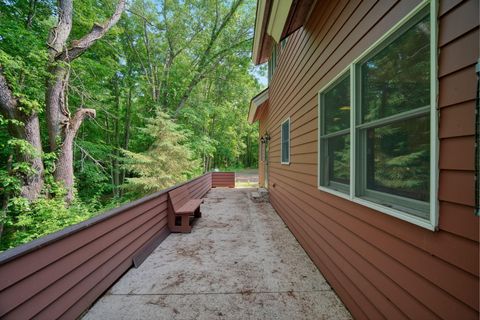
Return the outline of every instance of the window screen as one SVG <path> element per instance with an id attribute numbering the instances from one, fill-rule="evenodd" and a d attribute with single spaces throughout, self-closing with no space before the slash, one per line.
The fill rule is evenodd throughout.
<path id="1" fill-rule="evenodd" d="M 324 91 L 320 95 L 320 117 L 321 121 L 320 130 L 320 185 L 348 193 L 350 180 L 350 111 L 351 107 L 350 94 L 350 75 L 348 73 L 342 76 Z"/>
<path id="2" fill-rule="evenodd" d="M 359 66 L 359 77 L 358 81 L 360 106 L 357 111 L 359 121 L 357 125 L 359 138 L 356 151 L 359 156 L 357 170 L 360 174 L 359 195 L 384 205 L 397 207 L 426 219 L 429 215 L 430 177 L 430 19 L 428 14 L 417 17 L 408 27 L 388 41 L 386 45 L 375 51 Z"/>

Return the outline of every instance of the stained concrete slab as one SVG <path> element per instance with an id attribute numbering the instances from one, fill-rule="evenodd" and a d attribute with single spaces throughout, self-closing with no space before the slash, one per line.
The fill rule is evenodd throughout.
<path id="1" fill-rule="evenodd" d="M 171 234 L 147 259 L 138 269 L 130 269 L 82 318 L 86 320 L 95 319 L 352 319 L 349 313 L 269 203 L 253 203 L 247 195 L 255 189 L 212 189 L 208 194 L 202 207 L 202 218 L 197 220 L 191 234 Z"/>

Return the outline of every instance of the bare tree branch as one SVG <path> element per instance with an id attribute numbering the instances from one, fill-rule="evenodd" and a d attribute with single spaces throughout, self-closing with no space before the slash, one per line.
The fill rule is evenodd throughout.
<path id="1" fill-rule="evenodd" d="M 131 9 L 126 9 L 125 11 L 130 13 L 144 20 L 144 22 L 148 24 L 150 26 L 158 30 L 158 31 L 162 31 L 162 28 L 161 28 L 157 25 L 153 23 L 146 17 L 140 13 L 135 11 Z"/>
<path id="2" fill-rule="evenodd" d="M 243 0 L 238 0 L 233 2 L 228 13 L 223 18 L 219 25 L 218 24 L 219 17 L 218 0 L 216 3 L 216 14 L 214 26 L 208 43 L 198 63 L 195 76 L 191 80 L 187 88 L 182 95 L 177 105 L 175 112 L 175 118 L 179 113 L 179 112 L 185 105 L 192 91 L 199 82 L 204 79 L 208 72 L 207 71 L 213 60 L 221 60 L 224 53 L 228 52 L 232 48 L 228 48 L 220 51 L 211 56 L 211 52 L 220 34 L 228 24 L 241 4 L 245 1 Z M 235 47 L 244 42 L 243 40 L 234 46 Z"/>
<path id="3" fill-rule="evenodd" d="M 125 8 L 126 0 L 119 0 L 114 13 L 107 21 L 102 24 L 95 23 L 91 31 L 83 37 L 81 39 L 72 41 L 72 46 L 68 49 L 61 52 L 56 58 L 58 60 L 69 62 L 73 60 L 79 56 L 95 43 L 99 39 L 103 37 L 119 20 Z"/>
<path id="4" fill-rule="evenodd" d="M 56 150 L 58 137 L 61 134 L 62 126 L 66 125 L 70 119 L 68 111 L 68 95 L 66 91 L 68 87 L 69 77 L 69 70 L 64 62 L 70 62 L 80 55 L 99 39 L 104 36 L 106 32 L 118 22 L 125 7 L 125 0 L 119 0 L 115 12 L 103 25 L 97 24 L 93 26 L 92 31 L 80 39 L 72 42 L 72 47 L 68 49 L 65 48 L 68 37 L 70 33 L 72 21 L 72 10 L 73 12 L 72 0 L 59 0 L 59 16 L 58 25 L 52 29 L 49 44 L 50 48 L 49 51 L 51 59 L 49 69 L 50 76 L 47 80 L 46 101 L 46 109 L 50 148 L 52 151 Z"/>
<path id="5" fill-rule="evenodd" d="M 95 159 L 90 153 L 75 142 L 74 141 L 74 145 L 78 148 L 79 148 L 82 153 L 83 154 L 87 157 L 91 159 L 101 170 L 104 174 L 109 175 L 109 173 L 107 172 L 105 167 L 101 164 L 99 160 Z"/>
<path id="6" fill-rule="evenodd" d="M 228 47 L 213 54 L 212 54 L 211 58 L 207 61 L 207 65 L 211 63 L 218 58 L 222 58 L 228 53 L 234 49 L 235 49 L 248 42 L 252 40 L 251 38 L 247 39 L 244 39 Z"/>
<path id="7" fill-rule="evenodd" d="M 76 134 L 80 126 L 85 118 L 88 117 L 95 118 L 96 116 L 96 109 L 80 108 L 75 113 L 73 117 L 70 121 L 69 133 L 71 133 L 74 137 Z"/>

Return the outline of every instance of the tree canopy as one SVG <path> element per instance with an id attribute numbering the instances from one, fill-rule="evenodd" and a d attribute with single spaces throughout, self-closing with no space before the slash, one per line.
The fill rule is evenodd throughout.
<path id="1" fill-rule="evenodd" d="M 0 249 L 6 249 L 92 216 L 97 212 L 193 177 L 214 168 L 253 167 L 257 165 L 257 129 L 246 121 L 249 100 L 261 89 L 250 60 L 256 2 L 252 0 L 134 0 L 126 3 L 122 0 L 58 0 L 0 0 L 0 198 L 1 202 Z"/>

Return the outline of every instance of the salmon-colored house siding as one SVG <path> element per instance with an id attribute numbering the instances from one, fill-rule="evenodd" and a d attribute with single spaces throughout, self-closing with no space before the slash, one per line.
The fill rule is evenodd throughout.
<path id="1" fill-rule="evenodd" d="M 479 0 L 455 1 L 442 0 L 438 2 L 438 99 L 439 121 L 438 132 L 439 144 L 438 179 L 439 221 L 437 231 L 431 231 L 318 189 L 318 92 L 385 33 L 418 5 L 421 1 L 380 1 L 340 0 L 336 1 L 317 1 L 303 27 L 291 35 L 277 59 L 277 66 L 269 86 L 268 108 L 258 111 L 259 137 L 270 134 L 268 182 L 271 203 L 349 309 L 356 319 L 392 319 L 479 319 L 479 218 L 474 215 L 474 116 L 476 87 L 475 65 L 479 57 Z M 290 165 L 282 165 L 280 159 L 280 124 L 290 116 Z M 265 181 L 264 163 L 260 160 L 260 184 Z"/>
<path id="2" fill-rule="evenodd" d="M 259 175 L 259 185 L 263 187 L 265 186 L 265 171 L 268 170 L 266 167 L 269 161 L 268 156 L 266 153 L 265 146 L 263 143 L 259 143 L 259 167 L 258 171 Z M 262 119 L 267 119 L 269 115 L 269 106 L 267 101 L 261 108 L 258 113 L 257 118 Z M 267 131 L 266 126 L 266 121 L 259 121 L 259 132 L 261 137 L 265 135 Z M 263 157 L 261 156 L 263 151 Z"/>

